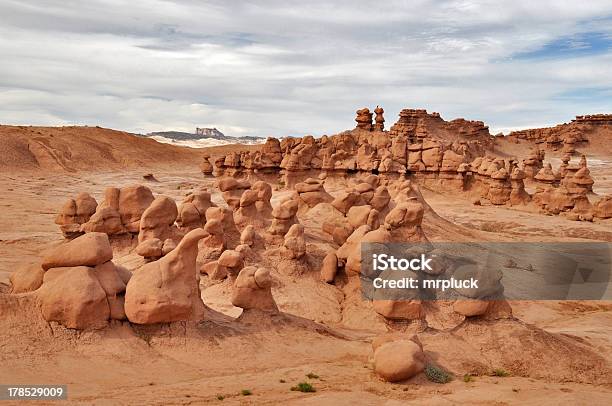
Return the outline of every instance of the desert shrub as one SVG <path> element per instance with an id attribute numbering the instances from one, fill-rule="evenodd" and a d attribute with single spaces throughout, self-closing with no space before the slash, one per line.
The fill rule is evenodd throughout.
<path id="1" fill-rule="evenodd" d="M 474 381 L 474 377 L 470 374 L 465 374 L 463 378 L 464 382 L 469 383 L 469 382 L 473 382 Z"/>
<path id="2" fill-rule="evenodd" d="M 302 383 L 299 383 L 295 386 L 291 388 L 291 391 L 310 392 L 316 392 L 316 390 L 310 383 L 304 382 L 300 382 Z"/>
<path id="3" fill-rule="evenodd" d="M 222 395 L 218 395 L 217 398 L 219 400 L 224 400 L 225 398 L 226 397 Z"/>
<path id="4" fill-rule="evenodd" d="M 450 374 L 443 369 L 437 366 L 432 364 L 428 364 L 425 368 L 425 374 L 428 379 L 429 380 L 436 383 L 446 383 L 450 382 L 452 378 Z"/>
<path id="5" fill-rule="evenodd" d="M 253 394 L 252 393 L 251 390 L 247 389 L 243 389 L 242 391 L 241 389 L 241 395 L 245 396 L 249 396 Z"/>
<path id="6" fill-rule="evenodd" d="M 501 368 L 497 368 L 493 370 L 493 376 L 502 377 L 506 377 L 510 375 L 507 371 Z"/>

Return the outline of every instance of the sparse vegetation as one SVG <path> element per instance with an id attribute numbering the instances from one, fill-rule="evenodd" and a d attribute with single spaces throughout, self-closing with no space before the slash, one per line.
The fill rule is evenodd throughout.
<path id="1" fill-rule="evenodd" d="M 241 395 L 244 396 L 248 396 L 252 395 L 252 394 L 251 390 L 247 389 L 243 389 L 242 391 L 241 389 Z"/>
<path id="2" fill-rule="evenodd" d="M 507 371 L 501 368 L 497 368 L 493 370 L 493 376 L 502 377 L 506 377 L 510 375 Z"/>
<path id="3" fill-rule="evenodd" d="M 452 379 L 451 375 L 443 369 L 437 366 L 432 364 L 428 364 L 425 368 L 425 374 L 428 379 L 429 380 L 436 383 L 441 383 L 441 384 L 450 382 Z"/>
<path id="4" fill-rule="evenodd" d="M 280 379 L 279 382 L 281 383 L 285 383 L 287 382 L 283 379 Z"/>
<path id="5" fill-rule="evenodd" d="M 517 266 L 517 264 L 513 259 L 509 258 L 505 260 L 504 267 L 509 268 L 516 268 Z"/>
<path id="6" fill-rule="evenodd" d="M 310 379 L 318 379 L 319 377 L 319 376 L 311 372 L 307 374 L 306 377 Z"/>
<path id="7" fill-rule="evenodd" d="M 469 382 L 473 382 L 474 381 L 474 377 L 470 374 L 465 374 L 463 378 L 464 382 L 469 383 Z"/>
<path id="8" fill-rule="evenodd" d="M 220 400 L 224 400 L 225 398 L 225 396 L 221 395 L 217 395 L 217 399 Z"/>
<path id="9" fill-rule="evenodd" d="M 300 382 L 302 383 L 298 383 L 295 387 L 291 387 L 291 391 L 310 392 L 316 392 L 316 390 L 310 383 L 304 382 Z"/>

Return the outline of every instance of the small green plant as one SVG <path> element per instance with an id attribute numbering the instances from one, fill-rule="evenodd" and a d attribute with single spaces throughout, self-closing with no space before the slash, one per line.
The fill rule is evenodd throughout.
<path id="1" fill-rule="evenodd" d="M 307 374 L 306 377 L 310 379 L 318 379 L 319 377 L 319 376 L 311 372 Z"/>
<path id="2" fill-rule="evenodd" d="M 472 382 L 474 381 L 474 377 L 470 374 L 465 374 L 463 378 L 464 382 L 467 383 Z"/>
<path id="3" fill-rule="evenodd" d="M 316 390 L 310 383 L 304 382 L 300 382 L 302 383 L 298 383 L 295 387 L 291 387 L 291 391 L 310 392 L 316 392 Z"/>
<path id="4" fill-rule="evenodd" d="M 223 400 L 225 399 L 225 396 L 221 395 L 217 395 L 217 399 L 222 401 Z"/>
<path id="5" fill-rule="evenodd" d="M 244 396 L 248 396 L 252 395 L 252 394 L 251 390 L 247 389 L 243 389 L 242 391 L 241 389 L 241 395 Z"/>
<path id="6" fill-rule="evenodd" d="M 506 377 L 510 375 L 507 371 L 501 368 L 497 368 L 493 370 L 493 376 L 502 377 Z"/>
<path id="7" fill-rule="evenodd" d="M 425 374 L 428 379 L 429 380 L 436 383 L 446 383 L 450 382 L 452 378 L 450 374 L 441 368 L 432 364 L 428 364 L 425 368 Z"/>

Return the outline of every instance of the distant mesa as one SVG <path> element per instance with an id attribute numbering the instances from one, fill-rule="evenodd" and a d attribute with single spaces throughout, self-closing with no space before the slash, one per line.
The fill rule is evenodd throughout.
<path id="1" fill-rule="evenodd" d="M 196 127 L 196 135 L 199 135 L 205 137 L 224 137 L 224 134 L 221 132 L 216 128 L 204 128 Z"/>
<path id="2" fill-rule="evenodd" d="M 206 128 L 196 127 L 195 132 L 193 133 L 177 131 L 172 131 L 150 132 L 144 136 L 153 138 L 160 142 L 171 143 L 187 146 L 205 146 L 229 144 L 257 144 L 262 143 L 266 140 L 260 137 L 252 136 L 239 136 L 237 137 L 224 135 L 221 131 L 216 128 Z M 191 145 L 191 143 L 184 142 L 202 141 L 196 145 Z M 205 145 L 199 145 L 205 143 Z"/>

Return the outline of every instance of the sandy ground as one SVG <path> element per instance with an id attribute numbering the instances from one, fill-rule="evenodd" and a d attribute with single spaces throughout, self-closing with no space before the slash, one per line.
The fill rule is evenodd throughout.
<path id="1" fill-rule="evenodd" d="M 433 405 L 473 404 L 478 405 L 603 405 L 612 404 L 612 379 L 609 374 L 612 357 L 612 304 L 601 302 L 513 302 L 515 319 L 499 323 L 473 322 L 447 331 L 423 330 L 419 333 L 427 355 L 457 375 L 451 383 L 443 385 L 430 382 L 422 375 L 401 384 L 384 383 L 371 371 L 371 339 L 387 328 L 383 323 L 366 317 L 363 306 L 347 300 L 347 290 L 321 283 L 315 273 L 293 276 L 276 272 L 275 297 L 283 313 L 272 318 L 234 319 L 241 312 L 229 304 L 229 286 L 202 281 L 203 301 L 217 312 L 199 326 L 185 323 L 140 328 L 117 322 L 105 330 L 93 332 L 71 331 L 43 322 L 30 297 L 0 296 L 0 384 L 69 384 L 69 403 L 105 405 L 234 404 Z M 191 190 L 212 186 L 214 179 L 201 176 L 194 161 L 187 163 L 90 171 L 4 171 L 0 175 L 0 291 L 6 290 L 9 275 L 22 264 L 36 261 L 48 250 L 64 240 L 53 219 L 66 198 L 86 190 L 100 202 L 105 187 L 142 183 L 154 191 L 180 200 Z M 490 241 L 612 241 L 612 222 L 585 223 L 508 208 L 471 206 L 470 202 L 423 189 L 426 200 L 440 216 L 456 224 L 449 232 Z M 612 163 L 603 155 L 591 169 L 600 193 L 612 193 Z M 126 250 L 117 251 L 114 261 L 134 269 L 143 260 Z M 302 393 L 289 390 L 300 381 L 314 384 L 316 393 Z M 490 370 L 502 367 L 511 373 L 509 377 L 491 377 Z M 430 225 L 429 235 L 443 240 L 444 230 Z M 152 171 L 159 182 L 145 181 L 141 176 Z M 287 192 L 274 191 L 273 204 Z M 224 204 L 218 192 L 213 195 L 215 203 Z M 464 382 L 464 373 L 475 375 L 471 382 Z M 202 156 L 200 150 L 190 158 Z M 315 231 L 309 227 L 311 241 Z M 240 393 L 249 389 L 249 397 Z"/>
<path id="2" fill-rule="evenodd" d="M 0 345 L 4 367 L 0 369 L 0 383 L 68 383 L 71 401 L 88 404 L 200 404 L 204 403 L 255 404 L 403 404 L 408 401 L 412 404 L 608 404 L 612 399 L 611 381 L 599 379 L 597 384 L 521 376 L 505 377 L 479 376 L 467 384 L 460 375 L 451 384 L 439 385 L 420 378 L 401 384 L 385 384 L 373 374 L 369 359 L 371 338 L 380 332 L 380 327 L 349 329 L 341 323 L 342 295 L 323 284 L 330 292 L 313 289 L 310 295 L 298 296 L 288 287 L 277 298 L 281 309 L 301 317 L 273 321 L 270 326 L 258 326 L 259 321 L 247 327 L 228 319 L 198 329 L 198 341 L 191 334 L 168 327 L 162 337 L 134 331 L 119 323 L 103 333 L 70 333 L 44 328 L 37 335 L 26 329 L 29 339 L 14 339 L 20 328 L 4 332 Z M 139 170 L 71 174 L 0 175 L 0 186 L 5 192 L 0 199 L 3 214 L 0 218 L 0 281 L 6 282 L 11 272 L 22 263 L 35 261 L 44 251 L 61 243 L 63 239 L 52 218 L 65 199 L 77 191 L 87 191 L 100 200 L 105 187 L 144 183 L 156 193 L 168 195 L 180 201 L 184 195 L 195 188 L 212 186 L 213 178 L 205 179 L 197 170 L 186 168 L 154 172 L 159 182 L 145 182 Z M 612 241 L 610 222 L 596 224 L 572 222 L 562 218 L 487 206 L 478 207 L 425 190 L 425 198 L 440 215 L 495 240 L 561 240 L 571 239 Z M 612 309 L 606 306 L 547 302 L 514 303 L 515 312 L 519 320 L 571 338 L 578 345 L 593 349 L 609 362 L 612 354 Z M 204 300 L 211 306 L 235 316 L 222 289 L 214 286 L 203 291 Z M 444 358 L 445 340 L 433 336 L 426 340 L 425 348 Z M 310 395 L 291 391 L 290 387 L 301 381 L 311 381 L 318 391 Z M 123 254 L 115 262 L 134 265 L 138 261 L 133 254 Z M 302 276 L 300 286 L 319 286 L 314 276 Z M 244 388 L 253 392 L 249 397 L 239 394 Z M 311 325 L 308 319 L 317 319 L 325 324 Z M 327 317 L 318 313 L 323 306 L 328 309 Z M 312 372 L 320 377 L 315 379 L 305 377 Z M 215 193 L 213 200 L 222 203 L 220 196 Z M 274 203 L 282 193 L 275 192 Z"/>

